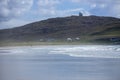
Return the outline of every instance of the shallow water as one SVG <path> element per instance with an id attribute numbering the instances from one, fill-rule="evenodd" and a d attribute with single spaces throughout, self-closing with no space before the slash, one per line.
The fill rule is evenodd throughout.
<path id="1" fill-rule="evenodd" d="M 78 46 L 72 45 L 68 45 L 70 46 L 64 45 L 65 46 L 61 45 L 62 46 L 33 46 L 25 47 L 27 46 L 21 47 L 1 47 L 0 50 L 0 80 L 120 80 L 120 46 L 116 46 L 108 45 L 110 46 L 96 45 L 85 45 L 81 46 L 77 45 Z"/>

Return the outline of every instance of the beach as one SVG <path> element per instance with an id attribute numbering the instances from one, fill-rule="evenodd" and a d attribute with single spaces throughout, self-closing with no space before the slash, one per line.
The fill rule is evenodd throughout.
<path id="1" fill-rule="evenodd" d="M 105 46 L 107 45 L 56 45 L 52 46 L 48 45 L 50 46 L 28 46 L 8 47 L 0 47 L 0 80 L 119 80 L 120 78 L 120 55 L 119 50 L 120 52 L 120 46 L 111 45 Z"/>

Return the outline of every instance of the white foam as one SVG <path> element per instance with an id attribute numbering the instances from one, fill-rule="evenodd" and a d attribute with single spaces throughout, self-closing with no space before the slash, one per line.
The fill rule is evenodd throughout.
<path id="1" fill-rule="evenodd" d="M 0 53 L 1 56 L 1 54 L 4 55 L 8 54 L 12 55 L 10 54 L 17 55 L 34 55 L 49 54 L 63 54 L 75 57 L 96 57 L 111 58 L 120 58 L 120 46 L 110 45 L 112 46 L 94 45 L 88 45 L 78 46 L 74 46 L 70 45 L 72 46 L 42 46 L 26 47 L 14 47 L 4 48 L 0 48 L 0 51 L 2 52 L 4 49 L 4 52 L 7 52 L 5 53 Z"/>
<path id="2" fill-rule="evenodd" d="M 120 50 L 119 46 L 80 46 L 74 47 L 76 46 L 72 47 L 68 47 L 56 48 L 54 50 L 49 53 L 50 54 L 64 54 L 75 57 L 96 57 L 111 58 L 120 58 L 120 54 L 119 50 Z"/>

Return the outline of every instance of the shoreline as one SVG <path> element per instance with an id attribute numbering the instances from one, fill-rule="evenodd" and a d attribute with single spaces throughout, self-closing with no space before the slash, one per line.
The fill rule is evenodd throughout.
<path id="1" fill-rule="evenodd" d="M 58 46 L 63 45 L 120 45 L 120 44 L 106 43 L 97 43 L 83 42 L 5 42 L 7 43 L 3 42 L 5 43 L 0 43 L 0 47 L 8 47 L 21 46 L 53 46 L 60 45 Z"/>

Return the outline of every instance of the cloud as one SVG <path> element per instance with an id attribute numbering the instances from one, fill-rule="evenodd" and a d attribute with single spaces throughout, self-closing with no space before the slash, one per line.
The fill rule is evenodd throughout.
<path id="1" fill-rule="evenodd" d="M 98 3 L 99 4 L 104 3 L 108 3 L 114 0 L 71 0 L 72 2 L 79 3 L 79 2 L 82 3 Z M 116 1 L 117 1 L 118 0 L 116 0 Z"/>
<path id="2" fill-rule="evenodd" d="M 86 10 L 82 8 L 76 8 L 74 9 L 70 9 L 66 10 L 58 11 L 59 14 L 66 16 L 68 16 L 68 13 L 70 15 L 74 15 L 72 14 L 76 15 L 76 13 L 80 12 L 85 16 L 89 16 L 90 14 L 91 13 Z"/>
<path id="3" fill-rule="evenodd" d="M 43 15 L 50 15 L 48 16 L 52 15 L 55 15 L 56 13 L 56 8 L 59 3 L 60 5 L 60 0 L 38 0 L 38 4 L 39 10 L 42 16 Z"/>
<path id="4" fill-rule="evenodd" d="M 16 19 L 10 19 L 12 20 L 5 21 L 0 23 L 0 29 L 8 28 L 17 27 L 27 24 L 33 21 L 29 21 L 27 20 L 28 21 L 24 20 Z"/>
<path id="5" fill-rule="evenodd" d="M 90 13 L 84 9 L 82 8 L 70 8 L 62 9 L 62 10 L 59 8 L 57 8 L 61 6 L 62 8 L 62 5 L 66 6 L 64 5 L 68 6 L 65 4 L 65 0 L 38 0 L 38 4 L 37 2 L 39 9 L 39 13 L 44 16 L 52 17 L 59 16 L 59 17 L 62 16 L 66 16 L 74 14 L 77 12 L 78 14 L 78 12 L 82 12 L 85 16 L 88 15 L 90 15 Z M 67 0 L 67 1 L 69 5 L 70 0 Z"/>
<path id="6" fill-rule="evenodd" d="M 8 28 L 21 25 L 25 25 L 24 24 L 32 21 L 34 22 L 36 21 L 45 19 L 55 17 L 61 17 L 74 15 L 78 15 L 79 12 L 82 12 L 84 16 L 93 15 L 104 16 L 108 16 L 119 17 L 120 19 L 120 0 L 0 0 L 0 26 L 1 28 L 6 27 L 4 28 L 10 27 Z M 24 22 L 25 20 L 25 23 Z"/>
<path id="7" fill-rule="evenodd" d="M 3 21 L 7 21 L 15 17 L 19 16 L 23 14 L 28 10 L 30 9 L 33 3 L 33 0 L 0 0 L 0 22 Z"/>
<path id="8" fill-rule="evenodd" d="M 110 13 L 111 13 L 116 16 L 120 18 L 120 4 L 115 4 L 117 5 L 113 5 L 110 11 Z"/>
<path id="9" fill-rule="evenodd" d="M 101 15 L 101 14 L 105 16 L 109 16 L 120 17 L 119 13 L 120 15 L 120 9 L 119 11 L 120 7 L 120 0 L 71 0 L 72 3 L 77 4 L 83 4 L 87 6 L 89 5 L 90 9 L 89 7 L 89 10 L 91 13 Z"/>

